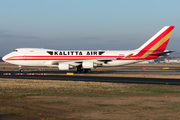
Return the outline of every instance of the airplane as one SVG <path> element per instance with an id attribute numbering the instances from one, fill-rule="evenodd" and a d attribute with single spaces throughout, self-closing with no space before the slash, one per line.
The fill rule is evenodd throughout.
<path id="1" fill-rule="evenodd" d="M 165 26 L 158 32 L 140 47 L 134 50 L 117 50 L 119 51 L 111 50 L 78 50 L 57 50 L 38 48 L 20 48 L 16 49 L 12 52 L 6 55 L 2 58 L 5 62 L 17 65 L 20 67 L 20 71 L 22 72 L 21 66 L 39 66 L 58 67 L 60 71 L 61 70 L 68 70 L 76 68 L 78 73 L 85 72 L 90 72 L 92 68 L 93 69 L 97 67 L 106 67 L 119 66 L 131 64 L 144 61 L 147 60 L 155 59 L 159 57 L 168 55 L 172 52 L 174 52 L 175 51 L 166 50 L 167 45 L 170 39 L 170 38 L 175 26 Z"/>

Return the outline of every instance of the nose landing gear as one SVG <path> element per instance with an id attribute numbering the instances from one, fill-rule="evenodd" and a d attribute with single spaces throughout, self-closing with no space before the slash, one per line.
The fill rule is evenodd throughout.
<path id="1" fill-rule="evenodd" d="M 19 72 L 21 72 L 22 74 L 23 70 L 21 66 L 17 66 L 19 67 Z"/>

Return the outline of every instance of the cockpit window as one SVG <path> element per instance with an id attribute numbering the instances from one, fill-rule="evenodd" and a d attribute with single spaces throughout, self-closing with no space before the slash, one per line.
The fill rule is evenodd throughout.
<path id="1" fill-rule="evenodd" d="M 14 52 L 18 52 L 18 50 L 14 50 Z"/>

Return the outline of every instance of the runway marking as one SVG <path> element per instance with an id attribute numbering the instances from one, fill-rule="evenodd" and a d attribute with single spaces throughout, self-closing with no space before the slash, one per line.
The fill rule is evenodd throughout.
<path id="1" fill-rule="evenodd" d="M 66 75 L 74 75 L 74 73 L 66 73 Z"/>
<path id="2" fill-rule="evenodd" d="M 167 66 L 166 68 L 162 68 L 165 69 L 169 69 Z"/>

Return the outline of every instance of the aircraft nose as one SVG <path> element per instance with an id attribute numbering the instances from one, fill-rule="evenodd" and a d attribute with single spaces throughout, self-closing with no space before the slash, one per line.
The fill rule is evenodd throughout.
<path id="1" fill-rule="evenodd" d="M 6 61 L 7 57 L 8 59 L 7 55 L 3 57 L 2 60 L 5 61 Z"/>

